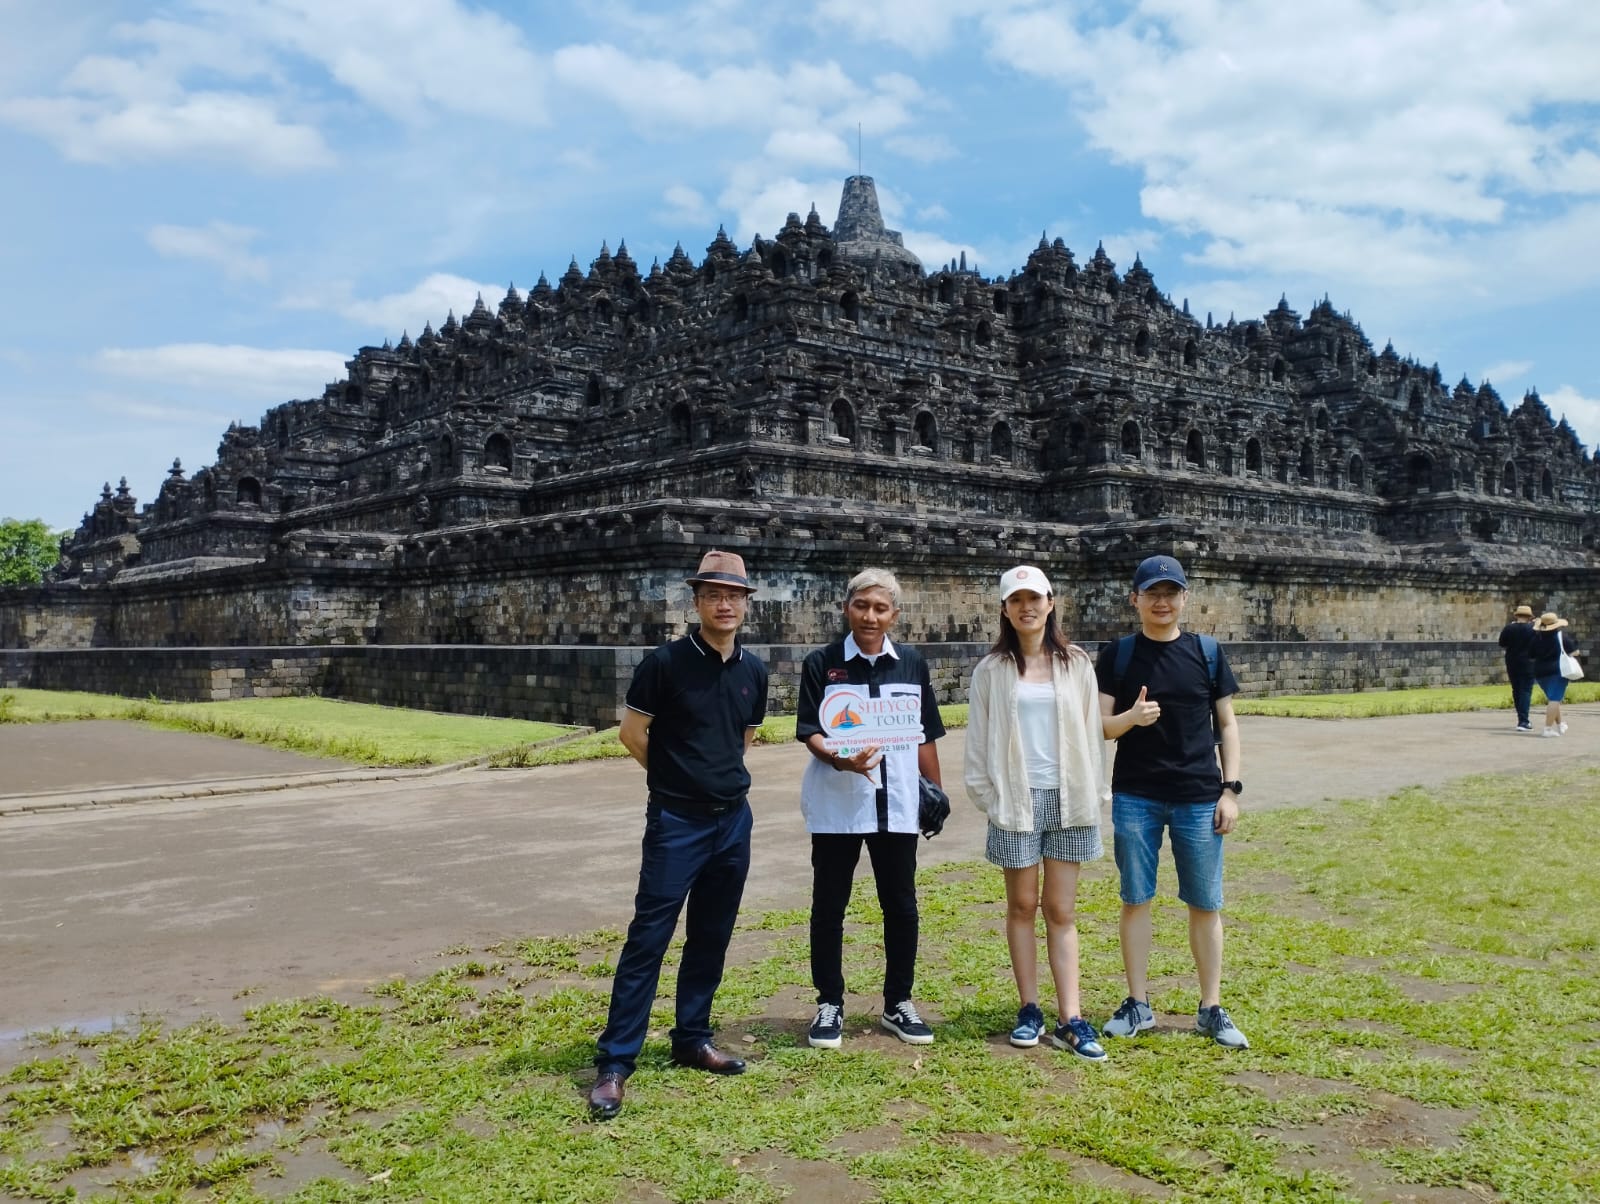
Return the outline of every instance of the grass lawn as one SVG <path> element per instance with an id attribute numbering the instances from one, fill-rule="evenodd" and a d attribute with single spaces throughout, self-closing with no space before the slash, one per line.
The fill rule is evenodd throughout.
<path id="1" fill-rule="evenodd" d="M 208 703 L 164 703 L 85 693 L 9 689 L 0 695 L 0 722 L 42 722 L 82 719 L 127 719 L 174 729 L 211 734 L 372 766 L 425 766 L 469 759 L 510 747 L 550 740 L 574 730 L 566 726 L 517 720 L 426 712 L 310 697 L 267 698 Z"/>
<path id="2" fill-rule="evenodd" d="M 1182 910 L 1163 879 L 1151 984 L 1159 1028 L 1132 1041 L 1111 1042 L 1108 1063 L 1088 1066 L 1047 1047 L 1015 1051 L 1004 1041 L 1016 1009 L 1003 936 L 1000 873 L 981 863 L 924 870 L 918 997 L 937 1024 L 936 1045 L 908 1048 L 878 1031 L 870 992 L 881 974 L 877 905 L 870 888 L 858 889 L 847 928 L 846 971 L 854 985 L 842 1051 L 808 1050 L 803 1033 L 811 1012 L 804 909 L 743 916 L 717 1003 L 721 1041 L 752 1059 L 748 1074 L 727 1080 L 669 1068 L 666 1043 L 676 952 L 669 959 L 646 1052 L 617 1121 L 590 1123 L 582 1103 L 621 933 L 611 931 L 448 952 L 437 974 L 389 983 L 362 1005 L 317 999 L 262 1002 L 239 1026 L 145 1027 L 82 1039 L 62 1034 L 0 1078 L 0 1192 L 31 1199 L 356 1201 L 863 1200 L 934 1204 L 981 1201 L 1275 1200 L 1576 1201 L 1600 1199 L 1600 885 L 1582 834 L 1600 826 L 1600 773 L 1469 779 L 1440 792 L 1406 791 L 1381 801 L 1252 814 L 1231 844 L 1226 999 L 1253 1048 L 1227 1052 L 1190 1033 L 1195 997 Z M 1079 906 L 1086 1008 L 1099 1023 L 1122 998 L 1114 868 L 1106 860 L 1086 867 Z"/>
<path id="3" fill-rule="evenodd" d="M 1509 685 L 1489 686 L 1450 687 L 1371 691 L 1351 693 L 1242 698 L 1235 699 L 1235 711 L 1240 714 L 1308 718 L 1359 718 L 1513 708 Z M 1569 683 L 1565 701 L 1575 703 L 1600 701 L 1600 682 L 1580 681 Z M 1545 702 L 1543 694 L 1535 687 L 1533 698 L 1535 717 L 1542 713 Z"/>
<path id="4" fill-rule="evenodd" d="M 489 755 L 491 765 L 501 768 L 522 768 L 628 755 L 618 740 L 615 728 L 555 744 L 547 743 L 573 729 L 551 724 L 416 711 L 314 698 L 255 699 L 213 703 L 162 703 L 95 694 L 11 689 L 0 694 L 0 723 L 116 718 L 217 735 L 373 766 L 425 766 Z M 1509 687 L 1484 686 L 1236 699 L 1239 714 L 1336 719 L 1510 708 Z M 786 744 L 794 739 L 794 716 L 774 716 L 757 731 L 757 744 Z M 1576 682 L 1568 689 L 1569 702 L 1600 701 L 1600 682 Z M 957 703 L 940 706 L 946 728 L 965 728 L 968 706 Z M 1535 694 L 1535 707 L 1542 707 L 1542 695 Z"/>

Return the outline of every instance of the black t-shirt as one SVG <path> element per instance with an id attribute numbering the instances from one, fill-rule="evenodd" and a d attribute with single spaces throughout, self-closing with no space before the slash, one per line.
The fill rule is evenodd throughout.
<path id="1" fill-rule="evenodd" d="M 1142 687 L 1148 687 L 1147 698 L 1161 704 L 1161 718 L 1152 726 L 1131 728 L 1119 738 L 1112 779 L 1112 790 L 1170 803 L 1215 803 L 1220 794 L 1221 775 L 1213 738 L 1213 695 L 1205 656 L 1197 635 L 1183 631 L 1175 641 L 1158 642 L 1136 633 L 1134 651 L 1120 682 L 1114 678 L 1118 641 L 1113 639 L 1102 648 L 1095 667 L 1100 693 L 1113 695 L 1117 713 L 1129 709 Z M 1224 651 L 1219 645 L 1216 698 L 1228 697 L 1239 691 Z"/>
<path id="2" fill-rule="evenodd" d="M 1536 634 L 1531 622 L 1512 622 L 1503 627 L 1497 642 L 1505 651 L 1505 663 L 1508 669 L 1524 672 L 1531 672 L 1531 663 L 1529 658 L 1530 646 Z"/>
<path id="3" fill-rule="evenodd" d="M 652 800 L 665 805 L 718 806 L 741 802 L 748 792 L 750 777 L 744 762 L 745 729 L 761 725 L 766 711 L 768 671 L 761 659 L 739 644 L 732 659 L 725 662 L 717 651 L 701 641 L 698 630 L 648 653 L 636 670 L 625 700 L 629 708 L 652 717 L 648 740 L 647 781 Z"/>

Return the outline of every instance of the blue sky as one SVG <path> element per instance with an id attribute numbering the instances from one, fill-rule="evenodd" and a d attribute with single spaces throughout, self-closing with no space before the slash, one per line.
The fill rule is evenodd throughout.
<path id="1" fill-rule="evenodd" d="M 1283 295 L 1303 314 L 1325 294 L 1375 341 L 1440 367 L 1447 381 L 1489 379 L 1512 404 L 1531 386 L 1593 446 L 1600 442 L 1600 367 L 1592 335 L 1600 300 L 1600 7 L 1591 0 L 1320 0 L 1107 4 L 993 0 L 524 4 L 450 0 L 180 0 L 157 4 L 0 0 L 8 37 L 0 47 L 0 222 L 0 514 L 73 526 L 109 478 L 149 501 L 175 454 L 192 470 L 212 461 L 226 424 L 320 391 L 354 350 L 503 295 L 622 241 L 643 266 L 681 242 L 698 259 L 721 223 L 742 247 L 814 203 L 830 225 L 860 140 L 890 221 L 930 268 L 963 251 L 990 275 L 1020 267 L 1043 229 L 1086 259 L 1100 239 L 1123 271 L 1138 252 L 1164 292 L 1218 318 L 1260 316 Z"/>

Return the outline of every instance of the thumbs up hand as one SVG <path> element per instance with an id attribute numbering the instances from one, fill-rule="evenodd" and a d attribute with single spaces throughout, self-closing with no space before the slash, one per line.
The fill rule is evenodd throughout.
<path id="1" fill-rule="evenodd" d="M 1141 687 L 1139 694 L 1127 713 L 1133 725 L 1140 726 L 1151 726 L 1159 720 L 1161 711 L 1159 703 L 1147 697 L 1148 687 Z"/>

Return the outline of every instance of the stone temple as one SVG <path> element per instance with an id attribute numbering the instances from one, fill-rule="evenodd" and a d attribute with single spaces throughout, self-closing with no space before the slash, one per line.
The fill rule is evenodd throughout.
<path id="1" fill-rule="evenodd" d="M 0 594 L 1 681 L 206 697 L 301 690 L 446 707 L 608 721 L 637 652 L 684 629 L 687 571 L 709 546 L 740 551 L 761 585 L 746 632 L 782 664 L 836 632 L 842 582 L 867 563 L 895 568 L 908 592 L 901 635 L 944 650 L 949 686 L 995 629 L 994 575 L 1019 560 L 1040 563 L 1056 581 L 1068 631 L 1089 642 L 1127 630 L 1130 566 L 1155 550 L 1179 555 L 1195 581 L 1189 624 L 1235 643 L 1247 688 L 1354 688 L 1384 682 L 1494 680 L 1498 664 L 1485 646 L 1517 600 L 1570 614 L 1580 632 L 1600 627 L 1600 464 L 1533 393 L 1509 407 L 1488 383 L 1448 385 L 1439 369 L 1372 345 L 1357 322 L 1324 299 L 1302 317 L 1283 299 L 1261 319 L 1219 324 L 1168 298 L 1139 259 L 1121 274 L 1101 247 L 1081 263 L 1061 241 L 1043 238 L 1020 270 L 989 279 L 960 261 L 928 271 L 883 222 L 871 177 L 848 178 L 832 231 L 814 210 L 742 251 L 720 230 L 698 263 L 681 249 L 642 272 L 623 244 L 536 286 L 350 358 L 346 378 L 224 434 L 215 463 L 187 475 L 177 462 L 151 503 L 108 486 L 68 540 L 49 584 Z M 578 678 L 589 693 L 557 715 Z"/>

